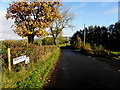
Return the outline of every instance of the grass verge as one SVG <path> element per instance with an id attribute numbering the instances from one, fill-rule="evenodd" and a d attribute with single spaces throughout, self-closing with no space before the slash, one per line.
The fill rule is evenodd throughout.
<path id="1" fill-rule="evenodd" d="M 58 50 L 50 56 L 47 60 L 42 61 L 38 61 L 35 63 L 30 63 L 28 67 L 27 65 L 27 68 L 23 66 L 19 72 L 13 72 L 15 71 L 8 72 L 7 70 L 3 69 L 2 84 L 2 88 L 42 88 L 43 86 L 47 81 L 47 77 L 50 73 L 53 67 L 56 62 L 57 59 L 60 54 L 60 50 Z"/>
<path id="2" fill-rule="evenodd" d="M 116 51 L 112 51 L 111 53 L 116 54 L 120 54 L 120 52 Z"/>

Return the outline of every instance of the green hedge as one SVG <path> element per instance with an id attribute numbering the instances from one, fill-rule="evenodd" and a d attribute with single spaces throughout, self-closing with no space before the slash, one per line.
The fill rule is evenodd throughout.
<path id="1" fill-rule="evenodd" d="M 48 82 L 47 79 L 47 77 L 50 73 L 53 67 L 56 62 L 57 59 L 60 54 L 60 49 L 56 46 L 40 46 L 33 44 L 28 44 L 24 42 L 9 41 L 5 41 L 3 42 L 2 43 L 2 64 L 1 62 L 2 68 L 2 88 L 42 88 L 43 85 Z M 12 69 L 9 73 L 8 71 L 7 64 L 8 66 L 7 59 L 7 48 L 10 47 L 11 49 L 11 60 L 19 56 L 25 55 L 29 56 L 30 60 L 30 63 L 27 65 L 26 66 L 24 62 L 14 65 L 12 65 Z"/>
<path id="2" fill-rule="evenodd" d="M 54 41 L 53 37 L 47 37 L 42 39 L 42 44 L 45 45 L 54 45 Z"/>
<path id="3" fill-rule="evenodd" d="M 4 41 L 3 40 L 1 49 L 2 53 L 2 66 L 6 68 L 7 68 L 8 63 L 7 52 L 7 48 L 10 47 L 11 51 L 11 60 L 14 58 L 24 55 L 26 55 L 30 58 L 30 62 L 35 62 L 39 60 L 40 62 L 40 60 L 44 60 L 54 52 L 59 49 L 58 47 L 53 45 L 49 46 L 40 46 L 33 44 L 28 44 L 24 42 L 9 41 Z M 21 62 L 19 65 L 22 64 Z M 11 64 L 13 63 L 12 61 Z"/>

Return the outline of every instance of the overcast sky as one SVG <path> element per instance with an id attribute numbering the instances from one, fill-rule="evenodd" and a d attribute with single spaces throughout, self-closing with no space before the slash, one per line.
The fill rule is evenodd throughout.
<path id="1" fill-rule="evenodd" d="M 78 30 L 83 29 L 83 25 L 86 24 L 86 26 L 93 25 L 105 26 L 107 27 L 111 24 L 113 24 L 118 21 L 118 3 L 117 1 L 119 0 L 106 0 L 102 2 L 99 1 L 103 1 L 101 0 L 95 0 L 99 2 L 93 2 L 95 1 L 93 0 L 85 0 L 85 2 L 63 2 L 63 6 L 69 8 L 70 8 L 70 12 L 74 13 L 75 16 L 73 22 L 72 20 L 72 24 L 76 27 L 72 30 L 68 29 L 65 29 L 63 32 L 63 36 L 71 36 Z M 13 23 L 14 25 L 13 20 L 6 20 L 5 16 L 6 12 L 6 10 L 9 6 L 9 2 L 5 2 L 6 1 L 4 0 L 4 3 L 3 1 L 0 1 L 0 8 L 1 6 L 0 11 L 0 40 L 3 39 L 1 40 L 12 39 L 21 39 L 21 37 L 20 37 L 12 31 L 11 26 Z M 115 1 L 113 2 L 104 2 L 106 1 Z M 91 1 L 92 2 L 87 2 L 87 1 Z M 79 0 L 82 1 L 84 0 Z"/>

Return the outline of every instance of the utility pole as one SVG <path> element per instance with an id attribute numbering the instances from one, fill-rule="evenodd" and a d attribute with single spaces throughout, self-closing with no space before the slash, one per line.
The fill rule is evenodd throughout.
<path id="1" fill-rule="evenodd" d="M 120 23 L 120 0 L 118 3 L 118 20 Z"/>
<path id="2" fill-rule="evenodd" d="M 86 36 L 86 32 L 85 23 L 84 26 L 84 45 L 85 47 L 85 42 Z"/>

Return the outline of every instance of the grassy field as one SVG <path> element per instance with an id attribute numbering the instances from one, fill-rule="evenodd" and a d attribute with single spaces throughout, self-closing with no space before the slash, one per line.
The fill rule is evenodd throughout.
<path id="1" fill-rule="evenodd" d="M 2 88 L 43 88 L 41 87 L 49 81 L 47 77 L 50 73 L 53 67 L 56 62 L 57 59 L 60 54 L 60 50 L 57 51 L 50 56 L 47 60 L 43 61 L 38 61 L 35 63 L 30 63 L 28 67 L 27 68 L 23 66 L 23 67 L 20 68 L 22 69 L 18 72 L 11 71 L 10 73 L 5 69 L 3 69 L 2 85 Z"/>

